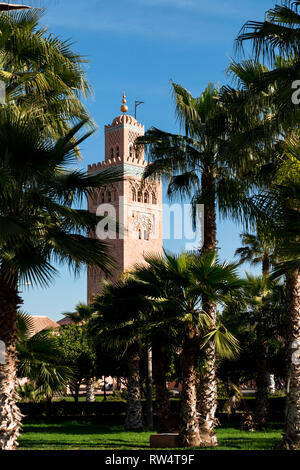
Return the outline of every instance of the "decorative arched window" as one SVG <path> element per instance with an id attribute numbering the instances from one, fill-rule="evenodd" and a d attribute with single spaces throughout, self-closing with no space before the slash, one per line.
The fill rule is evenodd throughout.
<path id="1" fill-rule="evenodd" d="M 101 194 L 101 201 L 103 204 L 105 200 L 105 196 L 103 191 Z"/>
<path id="2" fill-rule="evenodd" d="M 146 191 L 145 190 L 144 197 L 144 203 L 147 203 L 145 204 L 149 203 L 149 193 Z"/>
<path id="3" fill-rule="evenodd" d="M 136 201 L 136 191 L 133 187 L 132 190 L 132 201 Z"/>
<path id="4" fill-rule="evenodd" d="M 108 195 L 108 202 L 111 202 L 111 193 L 109 190 Z"/>
<path id="5" fill-rule="evenodd" d="M 116 149 L 116 158 L 119 158 L 119 146 L 117 146 Z"/>
<path id="6" fill-rule="evenodd" d="M 129 157 L 132 158 L 133 156 L 133 147 L 131 144 L 129 147 Z"/>
<path id="7" fill-rule="evenodd" d="M 144 239 L 148 241 L 149 239 L 149 234 L 148 230 L 144 230 Z"/>
<path id="8" fill-rule="evenodd" d="M 139 239 L 142 239 L 142 231 L 143 230 L 139 229 Z"/>
<path id="9" fill-rule="evenodd" d="M 110 158 L 113 158 L 114 157 L 114 153 L 113 146 L 110 150 Z"/>
<path id="10" fill-rule="evenodd" d="M 140 191 L 138 191 L 137 198 L 137 202 L 142 202 L 142 192 Z"/>
<path id="11" fill-rule="evenodd" d="M 152 192 L 152 204 L 157 204 L 157 200 L 156 196 L 154 192 Z"/>
<path id="12" fill-rule="evenodd" d="M 135 157 L 139 160 L 141 156 L 141 150 L 140 146 L 137 146 L 135 150 Z"/>

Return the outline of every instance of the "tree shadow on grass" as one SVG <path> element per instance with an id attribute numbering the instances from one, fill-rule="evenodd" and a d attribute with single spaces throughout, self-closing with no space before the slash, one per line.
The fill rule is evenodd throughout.
<path id="1" fill-rule="evenodd" d="M 86 435 L 89 434 L 118 434 L 124 432 L 124 428 L 120 425 L 114 425 L 110 426 L 106 425 L 98 425 L 90 423 L 91 424 L 85 423 L 86 424 L 76 423 L 63 423 L 59 425 L 48 425 L 42 424 L 41 426 L 37 425 L 28 425 L 24 426 L 23 434 L 32 433 L 62 434 Z"/>
<path id="2" fill-rule="evenodd" d="M 219 448 L 226 448 L 238 450 L 273 450 L 278 447 L 281 441 L 281 438 L 263 438 L 261 437 L 249 439 L 245 438 L 238 438 L 231 437 L 233 438 L 227 438 L 223 440 L 219 439 Z"/>
<path id="3" fill-rule="evenodd" d="M 68 443 L 63 443 L 58 440 L 49 441 L 42 444 L 40 440 L 23 441 L 21 444 L 21 449 L 31 449 L 52 450 L 50 449 L 57 450 L 75 449 L 81 449 L 85 450 L 94 449 L 102 450 L 107 449 L 116 449 L 120 450 L 133 449 L 146 449 L 150 447 L 145 444 L 131 444 L 126 441 L 117 439 L 112 441 L 100 442 L 86 442 L 76 441 Z"/>
<path id="4" fill-rule="evenodd" d="M 98 449 L 116 448 L 121 449 L 141 449 L 149 447 L 149 432 L 125 432 L 122 425 L 106 425 L 84 424 L 73 422 L 67 422 L 56 425 L 45 425 L 45 423 L 38 425 L 26 425 L 20 439 L 20 447 L 23 449 L 35 448 L 33 449 L 70 449 L 74 448 L 89 449 L 93 448 Z M 81 436 L 82 439 L 77 438 Z"/>

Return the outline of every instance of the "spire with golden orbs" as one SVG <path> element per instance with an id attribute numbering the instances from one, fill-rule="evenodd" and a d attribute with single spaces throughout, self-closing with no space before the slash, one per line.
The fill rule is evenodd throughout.
<path id="1" fill-rule="evenodd" d="M 128 110 L 128 106 L 126 104 L 126 100 L 125 91 L 123 94 L 122 104 L 123 103 L 120 108 L 121 112 L 126 113 Z"/>

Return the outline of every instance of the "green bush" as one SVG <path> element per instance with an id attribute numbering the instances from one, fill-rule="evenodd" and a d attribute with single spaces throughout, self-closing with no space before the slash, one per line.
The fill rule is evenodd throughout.
<path id="1" fill-rule="evenodd" d="M 121 417 L 125 415 L 126 411 L 126 402 L 124 399 L 118 400 L 110 398 L 109 400 L 90 403 L 88 402 L 81 402 L 77 403 L 70 401 L 61 401 L 49 403 L 45 402 L 31 403 L 19 403 L 21 413 L 31 418 L 52 417 L 52 418 L 59 417 L 102 417 L 117 416 Z M 279 421 L 283 418 L 285 397 L 274 397 L 269 399 L 269 412 L 270 418 L 278 419 Z M 254 411 L 256 399 L 246 397 L 242 400 L 237 412 L 239 413 L 247 410 Z M 180 399 L 170 399 L 171 412 L 177 417 L 179 413 L 180 403 Z M 218 399 L 218 404 L 217 413 L 222 413 L 226 399 Z M 146 401 L 142 400 L 143 407 L 145 412 L 146 406 Z M 156 403 L 154 400 L 153 405 L 154 414 L 156 409 Z"/>

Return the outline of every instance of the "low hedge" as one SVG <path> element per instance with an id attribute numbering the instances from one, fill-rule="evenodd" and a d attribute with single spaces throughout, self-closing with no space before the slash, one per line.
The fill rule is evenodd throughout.
<path id="1" fill-rule="evenodd" d="M 23 415 L 29 418 L 34 418 L 49 417 L 53 418 L 58 417 L 110 417 L 121 417 L 125 415 L 126 411 L 126 401 L 119 401 L 83 402 L 71 402 L 61 401 L 50 403 L 46 402 L 28 403 L 22 402 L 18 404 Z M 269 398 L 269 415 L 271 419 L 277 419 L 282 420 L 284 413 L 284 409 L 285 397 L 277 397 L 275 398 Z M 240 404 L 236 412 L 231 413 L 235 415 L 245 410 L 254 411 L 256 399 L 249 399 L 245 398 Z M 174 415 L 179 415 L 180 399 L 170 399 L 171 410 Z M 226 416 L 223 412 L 224 405 L 227 400 L 219 398 L 218 403 L 217 413 Z M 142 400 L 143 409 L 146 410 L 146 401 Z M 153 405 L 154 414 L 156 408 L 156 404 L 154 400 Z"/>

